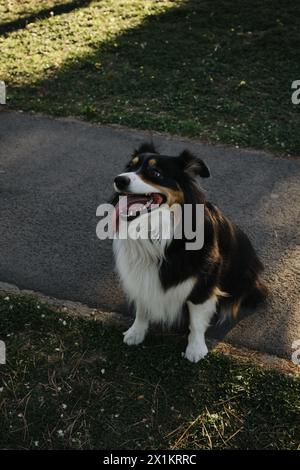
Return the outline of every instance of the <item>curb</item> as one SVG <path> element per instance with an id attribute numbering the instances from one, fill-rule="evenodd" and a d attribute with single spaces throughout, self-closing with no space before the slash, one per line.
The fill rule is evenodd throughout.
<path id="1" fill-rule="evenodd" d="M 88 306 L 78 302 L 55 298 L 36 291 L 24 289 L 20 289 L 16 286 L 5 282 L 0 282 L 0 294 L 6 294 L 28 296 L 32 297 L 47 305 L 56 311 L 62 312 L 77 317 L 79 316 L 107 323 L 110 322 L 120 327 L 128 327 L 130 323 L 131 319 L 115 312 L 104 311 L 100 309 L 88 307 Z"/>

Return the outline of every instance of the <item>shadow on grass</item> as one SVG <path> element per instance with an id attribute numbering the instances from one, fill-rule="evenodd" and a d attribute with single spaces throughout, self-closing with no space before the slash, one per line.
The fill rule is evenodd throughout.
<path id="1" fill-rule="evenodd" d="M 295 79 L 300 73 L 297 53 L 300 37 L 296 15 L 300 7 L 296 2 L 265 1 L 253 0 L 247 2 L 230 0 L 206 2 L 190 0 L 156 16 L 147 17 L 140 25 L 119 35 L 111 41 L 99 43 L 94 52 L 67 61 L 58 69 L 50 67 L 45 77 L 31 86 L 18 87 L 12 90 L 13 105 L 57 115 L 75 115 L 103 123 L 119 123 L 131 126 L 198 136 L 209 140 L 296 153 L 300 147 L 299 128 L 300 116 L 290 104 L 292 72 Z"/>
<path id="2" fill-rule="evenodd" d="M 190 364 L 179 356 L 184 344 L 180 338 L 170 335 L 167 344 L 164 337 L 155 336 L 144 345 L 133 348 L 123 345 L 120 331 L 114 327 L 81 318 L 73 318 L 64 312 L 54 312 L 30 298 L 0 296 L 0 320 L 1 334 L 5 336 L 9 355 L 8 363 L 0 369 L 1 403 L 0 447 L 8 449 L 160 449 L 227 449 L 297 448 L 297 405 L 299 401 L 299 383 L 288 377 L 241 363 L 219 354 L 211 354 L 198 364 Z"/>
<path id="3" fill-rule="evenodd" d="M 11 21 L 0 24 L 0 36 L 15 31 L 26 28 L 27 24 L 42 20 L 49 17 L 51 15 L 59 15 L 71 12 L 79 8 L 84 7 L 90 4 L 92 0 L 72 0 L 74 1 L 51 6 L 53 7 L 43 9 L 37 12 L 35 12 L 27 16 Z"/>

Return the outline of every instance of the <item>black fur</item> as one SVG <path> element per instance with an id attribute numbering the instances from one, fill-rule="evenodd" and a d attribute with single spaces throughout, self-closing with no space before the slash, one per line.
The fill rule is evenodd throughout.
<path id="1" fill-rule="evenodd" d="M 177 157 L 161 155 L 157 152 L 153 145 L 144 143 L 135 151 L 133 156 L 139 156 L 138 167 L 132 168 L 130 161 L 126 168 L 127 171 L 135 171 L 151 182 L 167 190 L 179 192 L 182 196 L 181 204 L 191 204 L 195 207 L 198 203 L 203 203 L 205 212 L 204 229 L 204 247 L 199 250 L 185 250 L 186 239 L 174 239 L 166 250 L 165 257 L 159 268 L 160 278 L 163 288 L 168 289 L 193 276 L 198 280 L 188 299 L 197 304 L 202 303 L 215 294 L 219 295 L 219 303 L 229 307 L 232 314 L 236 315 L 242 305 L 254 306 L 266 297 L 267 291 L 260 277 L 263 270 L 263 266 L 246 234 L 238 227 L 227 219 L 218 208 L 206 201 L 204 195 L 196 181 L 197 176 L 206 178 L 210 176 L 210 172 L 207 166 L 202 160 L 186 150 Z M 160 176 L 152 175 L 148 163 L 150 158 L 155 158 L 156 166 L 159 170 Z"/>
<path id="2" fill-rule="evenodd" d="M 139 148 L 134 151 L 134 155 L 144 154 L 145 153 L 158 154 L 158 153 L 155 148 L 153 143 L 151 142 L 152 143 L 143 142 L 139 147 Z"/>
<path id="3" fill-rule="evenodd" d="M 263 270 L 263 266 L 246 234 L 238 227 L 225 218 L 218 209 L 208 202 L 205 202 L 204 245 L 202 249 L 197 251 L 189 251 L 185 249 L 186 240 L 173 240 L 167 249 L 165 258 L 160 268 L 160 279 L 165 289 L 175 285 L 192 276 L 197 276 L 198 282 L 188 298 L 195 304 L 204 303 L 214 292 L 217 287 L 224 295 L 220 295 L 219 302 L 220 306 L 228 306 L 232 314 L 236 315 L 241 306 L 254 307 L 266 297 L 267 291 L 259 276 Z"/>

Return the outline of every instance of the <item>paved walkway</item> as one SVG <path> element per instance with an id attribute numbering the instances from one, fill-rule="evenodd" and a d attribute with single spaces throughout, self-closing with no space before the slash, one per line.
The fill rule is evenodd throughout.
<path id="1" fill-rule="evenodd" d="M 97 206 L 108 199 L 111 192 L 113 176 L 120 172 L 132 149 L 150 135 L 146 132 L 96 126 L 69 119 L 59 120 L 2 110 L 0 114 L 0 280 L 60 298 L 80 301 L 89 305 L 126 312 L 124 298 L 114 274 L 110 241 L 99 241 L 95 235 Z M 219 205 L 224 212 L 247 231 L 266 266 L 266 278 L 272 291 L 268 306 L 244 318 L 227 333 L 226 338 L 234 344 L 291 357 L 293 341 L 300 339 L 300 306 L 299 302 L 300 252 L 297 242 L 299 235 L 299 189 L 300 161 L 275 157 L 260 152 L 212 146 L 155 135 L 154 140 L 160 151 L 176 153 L 187 146 L 206 160 L 211 168 L 212 178 L 204 183 L 209 199 Z M 214 330 L 213 335 L 224 336 L 224 331 Z"/>

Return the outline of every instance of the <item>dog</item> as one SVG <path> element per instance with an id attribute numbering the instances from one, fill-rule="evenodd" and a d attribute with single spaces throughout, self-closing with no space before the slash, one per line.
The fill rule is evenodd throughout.
<path id="1" fill-rule="evenodd" d="M 161 155 L 151 143 L 143 143 L 133 154 L 124 171 L 114 178 L 114 218 L 115 236 L 113 242 L 113 249 L 117 269 L 124 289 L 130 301 L 135 305 L 136 315 L 133 324 L 124 334 L 124 342 L 128 345 L 137 345 L 143 342 L 150 323 L 160 323 L 169 326 L 181 320 L 183 307 L 187 305 L 189 314 L 189 330 L 188 343 L 184 356 L 190 361 L 195 363 L 206 356 L 208 350 L 205 340 L 205 333 L 214 315 L 236 317 L 243 306 L 254 307 L 266 298 L 267 289 L 261 278 L 261 274 L 264 268 L 247 236 L 240 228 L 225 217 L 219 209 L 205 199 L 204 193 L 199 184 L 198 178 L 208 178 L 211 172 L 204 161 L 187 150 L 182 151 L 178 156 Z M 185 234 L 180 238 L 174 238 L 174 223 L 169 222 L 174 205 L 182 209 L 184 214 L 186 204 L 193 208 L 203 204 L 204 243 L 201 249 L 187 250 Z M 147 229 L 150 235 L 147 239 L 131 238 L 121 239 L 117 236 L 120 218 L 126 219 L 129 229 L 148 222 L 150 215 L 153 226 Z M 170 238 L 164 238 L 156 231 L 158 216 L 160 216 L 161 225 L 171 227 Z M 130 210 L 135 205 L 141 205 L 143 210 L 135 211 Z M 195 212 L 192 211 L 192 225 L 195 221 Z"/>

